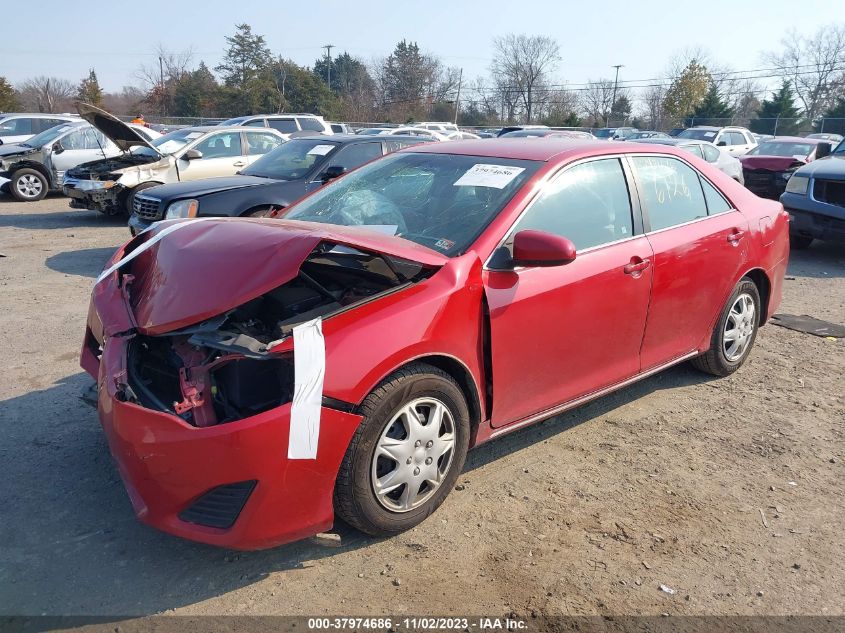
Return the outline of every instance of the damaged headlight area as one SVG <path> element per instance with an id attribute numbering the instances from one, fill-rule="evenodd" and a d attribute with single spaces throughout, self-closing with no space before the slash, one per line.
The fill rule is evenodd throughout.
<path id="1" fill-rule="evenodd" d="M 318 317 L 326 318 L 427 279 L 435 271 L 418 263 L 323 242 L 303 262 L 296 277 L 266 293 L 226 313 L 184 329 L 157 336 L 135 336 L 131 342 L 127 366 L 131 398 L 141 405 L 177 415 L 192 425 L 205 427 L 237 420 L 261 413 L 291 401 L 294 382 L 294 352 L 275 353 L 271 349 L 292 334 L 294 326 Z"/>

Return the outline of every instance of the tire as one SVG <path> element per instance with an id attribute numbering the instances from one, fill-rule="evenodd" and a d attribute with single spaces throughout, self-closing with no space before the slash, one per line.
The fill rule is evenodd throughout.
<path id="1" fill-rule="evenodd" d="M 759 327 L 761 311 L 761 302 L 757 286 L 746 276 L 737 285 L 723 310 L 711 336 L 710 346 L 707 352 L 691 360 L 692 365 L 703 372 L 722 377 L 732 374 L 745 362 L 755 341 Z M 726 338 L 727 332 L 735 332 L 734 337 L 738 334 L 739 338 Z"/>
<path id="2" fill-rule="evenodd" d="M 154 182 L 146 182 L 138 185 L 128 192 L 125 197 L 125 210 L 127 215 L 131 215 L 133 210 L 134 198 L 136 194 L 146 189 L 160 185 L 162 183 Z"/>
<path id="3" fill-rule="evenodd" d="M 468 447 L 470 428 L 469 410 L 461 389 L 452 377 L 439 369 L 424 363 L 414 363 L 390 375 L 364 400 L 359 409 L 364 418 L 352 439 L 339 469 L 334 496 L 335 513 L 355 528 L 374 536 L 395 535 L 416 526 L 436 510 L 451 490 L 464 465 Z M 436 433 L 429 425 L 440 404 L 445 409 Z M 425 417 L 426 423 L 413 426 L 408 413 L 411 409 Z M 381 494 L 376 493 L 377 481 L 387 484 Z M 381 449 L 386 444 L 392 456 Z"/>
<path id="4" fill-rule="evenodd" d="M 802 250 L 806 249 L 811 245 L 814 240 L 813 236 L 800 235 L 798 234 L 790 233 L 790 246 L 791 250 Z"/>
<path id="5" fill-rule="evenodd" d="M 15 171 L 10 178 L 10 193 L 16 199 L 23 202 L 36 201 L 41 200 L 45 197 L 49 190 L 49 183 L 47 177 L 39 171 L 31 168 L 22 168 Z"/>

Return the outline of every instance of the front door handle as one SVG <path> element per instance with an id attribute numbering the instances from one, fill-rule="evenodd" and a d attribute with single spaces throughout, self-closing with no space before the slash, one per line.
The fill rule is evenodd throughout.
<path id="1" fill-rule="evenodd" d="M 628 265 L 627 263 L 623 268 L 624 273 L 637 277 L 650 266 L 650 260 L 637 257 L 633 257 Z"/>
<path id="2" fill-rule="evenodd" d="M 246 163 L 242 161 L 238 161 L 233 163 L 233 166 L 238 167 L 242 167 L 246 165 Z"/>
<path id="3" fill-rule="evenodd" d="M 733 229 L 727 236 L 727 241 L 735 245 L 745 236 L 745 230 Z"/>

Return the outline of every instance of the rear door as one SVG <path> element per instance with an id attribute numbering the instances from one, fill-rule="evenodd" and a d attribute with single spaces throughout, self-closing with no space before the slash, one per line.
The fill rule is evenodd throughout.
<path id="1" fill-rule="evenodd" d="M 201 158 L 188 161 L 183 158 L 179 159 L 179 172 L 180 180 L 194 180 L 202 178 L 234 175 L 238 171 L 247 165 L 247 157 L 244 150 L 240 131 L 225 131 L 227 132 L 210 133 L 191 148 L 203 153 Z"/>
<path id="2" fill-rule="evenodd" d="M 716 317 L 720 312 L 748 255 L 748 223 L 742 214 L 731 206 L 723 195 L 692 166 L 678 158 L 662 156 L 631 156 L 630 160 L 635 174 L 647 237 L 653 251 L 653 275 L 651 301 L 641 352 L 643 370 L 647 370 L 691 353 L 709 338 Z"/>
<path id="3" fill-rule="evenodd" d="M 639 352 L 646 321 L 651 283 L 651 248 L 644 234 L 629 193 L 630 174 L 619 157 L 592 159 L 568 167 L 551 180 L 514 225 L 504 245 L 509 248 L 516 232 L 526 229 L 541 230 L 569 238 L 577 247 L 576 259 L 562 266 L 497 268 L 491 260 L 483 281 L 489 308 L 493 390 L 492 426 L 501 426 L 521 420 L 636 375 L 640 368 Z"/>
<path id="4" fill-rule="evenodd" d="M 265 154 L 279 146 L 284 141 L 279 136 L 265 131 L 259 131 L 247 130 L 243 132 L 243 140 L 246 153 L 247 162 L 250 164 Z"/>

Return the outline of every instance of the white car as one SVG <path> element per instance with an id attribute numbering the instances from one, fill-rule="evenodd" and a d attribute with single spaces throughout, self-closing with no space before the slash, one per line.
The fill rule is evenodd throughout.
<path id="1" fill-rule="evenodd" d="M 711 143 L 718 147 L 723 149 L 733 156 L 743 155 L 749 151 L 758 144 L 754 136 L 748 129 L 740 127 L 697 126 L 681 131 L 676 138 L 704 141 Z"/>
<path id="2" fill-rule="evenodd" d="M 700 158 L 712 164 L 734 180 L 744 185 L 744 176 L 741 162 L 724 149 L 709 142 L 695 139 L 672 137 L 664 138 L 658 137 L 629 141 L 633 143 L 669 145 L 689 152 Z"/>
<path id="3" fill-rule="evenodd" d="M 65 172 L 83 163 L 120 155 L 123 151 L 101 132 L 85 121 L 77 119 L 73 122 L 58 125 L 48 129 L 21 143 L 0 145 L 0 180 L 9 180 L 1 185 L 6 189 L 19 201 L 36 201 L 44 198 L 50 190 L 60 190 Z M 157 132 L 136 124 L 128 124 L 131 128 L 150 141 L 162 136 Z"/>
<path id="4" fill-rule="evenodd" d="M 395 128 L 386 133 L 389 135 L 402 135 L 420 137 L 429 139 L 432 141 L 448 141 L 452 139 L 445 133 L 413 126 L 407 126 L 403 127 Z"/>
<path id="5" fill-rule="evenodd" d="M 414 124 L 413 127 L 425 129 L 443 133 L 457 132 L 459 130 L 456 124 L 447 122 L 422 122 Z"/>
<path id="6" fill-rule="evenodd" d="M 286 114 L 264 114 L 240 116 L 226 120 L 217 125 L 226 126 L 266 127 L 279 131 L 286 140 L 293 136 L 320 134 L 329 135 L 334 134 L 331 125 L 320 116 L 306 113 L 296 113 Z"/>
<path id="7" fill-rule="evenodd" d="M 19 143 L 59 124 L 68 122 L 79 121 L 79 117 L 72 115 L 65 115 L 34 113 L 5 113 L 0 115 L 0 144 L 10 144 Z"/>
<path id="8" fill-rule="evenodd" d="M 161 184 L 221 176 L 231 176 L 285 141 L 281 133 L 271 128 L 206 126 L 182 128 L 160 137 L 151 142 L 128 125 L 106 112 L 88 104 L 79 104 L 77 108 L 81 116 L 114 142 L 125 153 L 116 157 L 85 163 L 67 171 L 63 181 L 63 193 L 71 198 L 70 206 L 74 208 L 96 210 L 108 215 L 131 213 L 134 196 L 141 190 Z"/>

